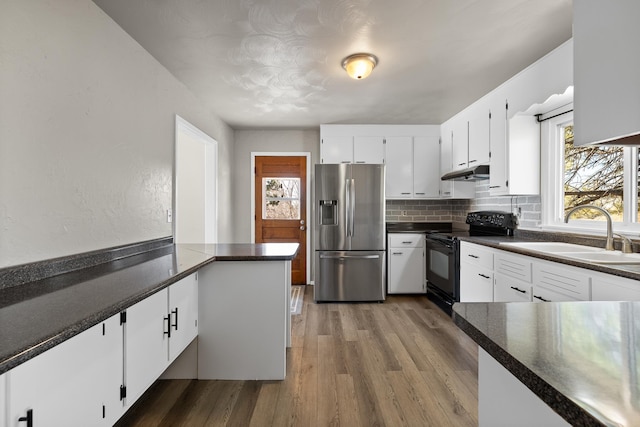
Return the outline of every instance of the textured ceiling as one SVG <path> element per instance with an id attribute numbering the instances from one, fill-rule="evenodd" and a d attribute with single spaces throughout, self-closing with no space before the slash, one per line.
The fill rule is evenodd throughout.
<path id="1" fill-rule="evenodd" d="M 571 37 L 571 0 L 202 0 L 93 0 L 105 12 L 218 115 L 234 128 L 309 128 L 324 123 L 439 124 Z M 368 79 L 359 81 L 349 78 L 339 64 L 346 55 L 362 51 L 378 55 L 379 64 Z"/>

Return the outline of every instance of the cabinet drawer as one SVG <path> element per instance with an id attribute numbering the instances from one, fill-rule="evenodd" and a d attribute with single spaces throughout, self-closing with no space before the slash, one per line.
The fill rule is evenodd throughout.
<path id="1" fill-rule="evenodd" d="M 470 264 L 465 262 L 461 262 L 460 271 L 460 302 L 493 302 L 493 271 L 477 265 Z"/>
<path id="2" fill-rule="evenodd" d="M 591 300 L 591 295 L 590 276 L 581 269 L 555 263 L 540 262 L 534 265 L 533 270 L 534 290 L 537 288 L 543 288 L 569 297 L 574 300 Z"/>
<path id="3" fill-rule="evenodd" d="M 532 299 L 532 288 L 531 283 L 524 282 L 509 276 L 496 272 L 494 275 L 494 302 L 530 302 Z"/>
<path id="4" fill-rule="evenodd" d="M 532 280 L 532 263 L 528 258 L 521 256 L 508 254 L 500 252 L 495 254 L 494 265 L 495 263 L 495 272 L 530 283 Z"/>
<path id="5" fill-rule="evenodd" d="M 417 247 L 424 247 L 424 234 L 420 234 L 416 233 L 415 234 L 405 233 L 397 233 L 393 234 L 388 234 L 388 244 L 389 248 Z"/>
<path id="6" fill-rule="evenodd" d="M 493 271 L 493 252 L 491 249 L 487 249 L 479 245 L 472 244 L 467 242 L 462 242 L 460 252 L 460 261 L 479 266 Z"/>

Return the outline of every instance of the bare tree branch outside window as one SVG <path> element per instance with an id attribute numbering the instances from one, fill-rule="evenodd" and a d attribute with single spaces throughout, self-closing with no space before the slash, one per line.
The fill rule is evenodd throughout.
<path id="1" fill-rule="evenodd" d="M 264 196 L 263 219 L 279 219 L 284 220 L 291 219 L 295 220 L 300 218 L 300 178 L 263 178 Z"/>
<path id="2" fill-rule="evenodd" d="M 605 209 L 615 221 L 622 221 L 623 213 L 623 182 L 624 178 L 623 163 L 623 151 L 622 147 L 582 146 L 576 147 L 573 143 L 573 126 L 566 126 L 564 130 L 564 205 L 565 211 L 573 207 L 591 204 Z M 596 210 L 585 209 L 575 212 L 575 218 L 604 220 Z"/>

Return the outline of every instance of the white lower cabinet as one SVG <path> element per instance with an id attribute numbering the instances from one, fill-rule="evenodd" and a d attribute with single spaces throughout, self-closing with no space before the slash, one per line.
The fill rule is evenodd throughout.
<path id="1" fill-rule="evenodd" d="M 398 234 L 388 234 L 388 274 L 387 293 L 391 294 L 414 293 L 426 293 L 426 287 L 425 235 L 420 233 L 398 233 Z"/>
<path id="2" fill-rule="evenodd" d="M 544 261 L 540 261 L 533 263 L 533 301 L 549 301 L 553 302 L 560 301 L 591 301 L 590 271 L 576 267 L 553 262 Z"/>
<path id="3" fill-rule="evenodd" d="M 120 324 L 120 316 L 116 315 L 5 373 L 7 384 L 7 425 L 12 427 L 37 426 L 110 426 L 122 415 L 122 408 L 119 397 L 120 387 L 122 383 L 122 330 Z"/>
<path id="4" fill-rule="evenodd" d="M 494 275 L 494 302 L 532 302 L 532 288 L 531 283 L 523 282 L 503 274 L 495 272 Z"/>
<path id="5" fill-rule="evenodd" d="M 489 248 L 467 242 L 461 242 L 460 253 L 460 302 L 489 302 L 493 301 L 493 263 L 494 251 Z"/>
<path id="6" fill-rule="evenodd" d="M 4 426 L 8 425 L 7 417 L 6 404 L 7 394 L 6 387 L 6 379 L 7 375 L 3 373 L 0 377 L 0 425 Z"/>
<path id="7" fill-rule="evenodd" d="M 167 334 L 169 323 L 167 305 L 169 289 L 165 288 L 134 305 L 126 310 L 125 343 L 125 366 L 126 406 L 133 404 L 160 375 L 168 365 L 168 338 Z"/>
<path id="8" fill-rule="evenodd" d="M 193 340 L 198 334 L 198 284 L 197 275 L 194 274 L 184 279 L 183 279 L 169 287 L 169 310 L 171 326 L 171 333 L 169 341 L 169 363 L 173 362 Z"/>
<path id="9" fill-rule="evenodd" d="M 597 301 L 640 301 L 640 281 L 620 277 L 603 273 L 593 272 L 591 277 L 592 295 L 592 300 Z"/>
<path id="10" fill-rule="evenodd" d="M 128 408 L 135 402 L 197 335 L 198 301 L 197 274 L 193 274 L 150 296 L 126 310 L 125 339 L 125 379 L 126 393 L 125 404 Z"/>
<path id="11" fill-rule="evenodd" d="M 494 255 L 495 276 L 494 277 L 494 301 L 499 302 L 526 302 L 532 300 L 532 263 L 531 258 L 516 254 L 506 253 L 503 251 L 496 251 Z"/>

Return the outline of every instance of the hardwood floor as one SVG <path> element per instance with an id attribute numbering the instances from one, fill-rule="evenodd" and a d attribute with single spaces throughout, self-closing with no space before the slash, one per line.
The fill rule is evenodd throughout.
<path id="1" fill-rule="evenodd" d="M 302 313 L 293 317 L 293 343 L 287 354 L 287 378 L 283 381 L 219 381 L 169 380 L 157 381 L 117 425 L 119 426 L 457 426 L 477 426 L 477 346 L 453 324 L 450 318 L 423 296 L 389 296 L 384 304 L 313 304 L 313 287 L 307 286 Z"/>

